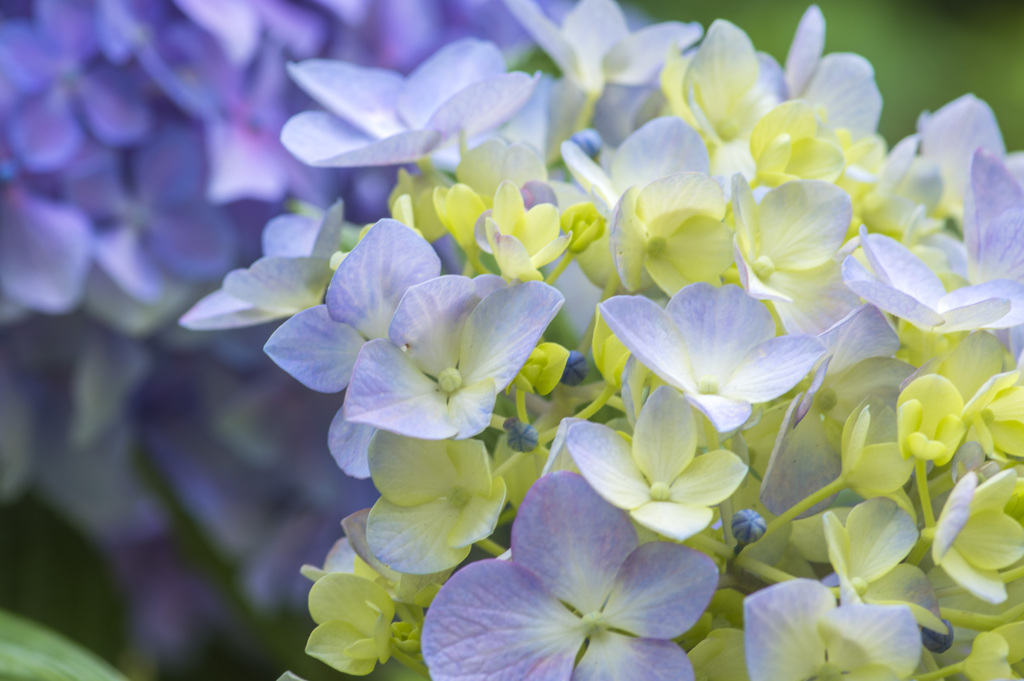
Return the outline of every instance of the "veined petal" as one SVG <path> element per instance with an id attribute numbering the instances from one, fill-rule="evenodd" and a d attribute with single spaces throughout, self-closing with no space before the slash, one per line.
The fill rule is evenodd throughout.
<path id="1" fill-rule="evenodd" d="M 630 514 L 637 523 L 659 534 L 677 541 L 683 541 L 702 531 L 710 525 L 714 517 L 713 511 L 706 506 L 670 501 L 649 501 L 644 504 L 631 510 Z"/>
<path id="2" fill-rule="evenodd" d="M 611 181 L 618 190 L 622 191 L 634 186 L 643 188 L 655 181 L 676 173 L 685 172 L 707 173 L 709 165 L 707 150 L 698 133 L 678 117 L 667 116 L 653 119 L 636 130 L 616 149 L 610 168 Z"/>
<path id="3" fill-rule="evenodd" d="M 697 42 L 703 33 L 702 27 L 697 23 L 664 22 L 641 28 L 620 40 L 604 54 L 602 65 L 605 77 L 608 82 L 623 85 L 643 85 L 649 83 L 664 64 L 667 55 L 671 49 L 682 51 Z"/>
<path id="4" fill-rule="evenodd" d="M 490 496 L 473 496 L 462 509 L 458 521 L 448 537 L 449 546 L 457 547 L 469 547 L 475 542 L 490 536 L 494 531 L 500 513 L 505 504 L 506 498 L 506 486 L 504 480 L 500 477 L 494 480 Z"/>
<path id="5" fill-rule="evenodd" d="M 719 395 L 736 399 L 743 399 L 753 403 L 763 402 L 783 394 L 804 378 L 814 365 L 825 353 L 824 347 L 817 338 L 808 335 L 771 338 L 748 352 L 726 383 L 720 388 Z"/>
<path id="6" fill-rule="evenodd" d="M 390 323 L 401 298 L 409 287 L 439 276 L 440 260 L 427 242 L 406 226 L 394 220 L 384 219 L 375 224 L 339 266 L 327 288 L 326 301 L 331 317 L 337 321 L 349 324 L 369 339 L 387 337 Z"/>
<path id="7" fill-rule="evenodd" d="M 850 576 L 863 578 L 867 582 L 871 582 L 885 575 L 907 555 L 917 542 L 918 534 L 914 520 L 893 501 L 882 497 L 876 497 L 856 506 L 847 518 L 846 529 L 850 539 Z"/>
<path id="8" fill-rule="evenodd" d="M 701 108 L 711 122 L 716 123 L 728 117 L 733 107 L 757 83 L 760 67 L 752 43 L 742 30 L 725 20 L 716 20 L 709 28 L 687 71 L 685 88 L 692 87 Z"/>
<path id="9" fill-rule="evenodd" d="M 449 545 L 448 538 L 459 519 L 459 510 L 445 499 L 438 499 L 411 507 L 399 506 L 382 497 L 374 505 L 370 512 L 367 528 L 367 539 L 373 554 L 387 566 L 399 572 L 411 574 L 429 574 L 454 567 L 467 557 L 470 547 L 456 548 Z"/>
<path id="10" fill-rule="evenodd" d="M 638 507 L 651 499 L 649 485 L 630 452 L 630 445 L 616 432 L 602 424 L 580 422 L 574 424 L 566 436 L 566 447 L 584 478 L 602 497 L 615 506 L 628 510 Z"/>
<path id="11" fill-rule="evenodd" d="M 492 43 L 478 39 L 466 38 L 451 43 L 439 50 L 414 70 L 409 76 L 397 99 L 397 107 L 403 121 L 411 128 L 429 128 L 428 122 L 445 103 L 472 85 L 504 73 L 506 69 L 504 59 L 499 49 Z"/>
<path id="12" fill-rule="evenodd" d="M 387 340 L 377 339 L 364 345 L 354 366 L 345 401 L 345 418 L 352 423 L 360 423 L 406 435 L 426 439 L 442 439 L 454 436 L 459 430 L 449 419 L 446 400 L 437 384 L 424 375 L 408 356 Z"/>
<path id="13" fill-rule="evenodd" d="M 970 171 L 970 182 L 964 199 L 963 235 L 968 257 L 968 274 L 971 282 L 979 282 L 994 278 L 1021 279 L 1024 274 L 1024 255 L 1020 241 L 1013 236 L 1021 229 L 1021 211 L 1024 207 L 1024 191 L 1013 174 L 996 155 L 980 148 L 972 156 Z"/>
<path id="14" fill-rule="evenodd" d="M 330 425 L 328 436 L 329 449 L 339 467 L 347 474 L 355 478 L 364 479 L 370 477 L 368 462 L 368 450 L 371 439 L 376 431 L 375 427 L 346 421 L 343 408 L 338 410 Z"/>
<path id="15" fill-rule="evenodd" d="M 495 402 L 496 396 L 499 391 L 494 380 L 486 377 L 475 383 L 465 385 L 449 396 L 447 406 L 448 420 L 458 429 L 454 437 L 459 439 L 471 437 L 481 432 L 488 426 Z"/>
<path id="16" fill-rule="evenodd" d="M 745 400 L 717 395 L 696 393 L 686 395 L 687 400 L 707 417 L 719 433 L 728 433 L 740 427 L 750 418 L 752 411 L 751 403 Z"/>
<path id="17" fill-rule="evenodd" d="M 813 180 L 797 180 L 785 184 L 767 193 L 759 205 L 759 224 L 761 232 L 761 254 L 770 257 L 776 269 L 801 270 L 814 268 L 832 258 L 843 242 L 851 220 L 852 205 L 846 192 L 830 183 Z"/>
<path id="18" fill-rule="evenodd" d="M 532 77 L 523 73 L 509 73 L 492 77 L 486 80 L 472 84 L 456 94 L 433 113 L 426 125 L 428 129 L 438 131 L 444 140 L 464 132 L 467 137 L 472 137 L 489 130 L 508 120 L 528 102 L 538 81 L 538 77 Z"/>
<path id="19" fill-rule="evenodd" d="M 833 129 L 845 128 L 858 135 L 871 134 L 877 129 L 882 107 L 882 97 L 876 84 L 872 66 L 865 58 L 854 54 L 830 54 L 822 58 L 801 97 L 814 105 L 824 107 L 827 116 L 826 123 Z"/>
<path id="20" fill-rule="evenodd" d="M 825 34 L 825 20 L 817 5 L 812 5 L 804 13 L 799 23 L 785 62 L 786 82 L 791 97 L 799 97 L 805 89 L 819 62 L 824 48 Z"/>
<path id="21" fill-rule="evenodd" d="M 974 566 L 983 570 L 996 570 L 1008 567 L 1024 556 L 1024 530 L 1017 521 L 999 510 L 973 513 L 955 541 L 953 546 Z"/>
<path id="22" fill-rule="evenodd" d="M 694 673 L 688 658 L 681 648 L 672 641 L 644 638 L 635 638 L 605 630 L 592 638 L 580 663 L 572 673 L 571 681 L 614 681 L 627 678 L 641 678 L 647 681 L 693 681 Z"/>
<path id="23" fill-rule="evenodd" d="M 627 557 L 637 546 L 636 532 L 625 513 L 608 504 L 592 490 L 583 478 L 567 471 L 547 474 L 531 487 L 519 509 L 512 531 L 512 560 L 539 576 L 544 587 L 557 598 L 569 603 L 581 613 L 599 611 L 613 587 L 616 575 Z"/>
<path id="24" fill-rule="evenodd" d="M 860 232 L 860 241 L 862 249 L 876 277 L 883 283 L 906 295 L 910 296 L 929 308 L 935 309 L 938 302 L 946 293 L 946 289 L 936 274 L 914 254 L 901 244 L 887 236 L 876 234 L 869 235 L 863 225 Z"/>
<path id="25" fill-rule="evenodd" d="M 686 392 L 696 392 L 696 380 L 693 376 L 684 338 L 670 316 L 651 300 L 641 296 L 616 296 L 599 304 L 601 317 L 619 340 L 646 366 L 650 367 L 663 380 Z"/>
<path id="26" fill-rule="evenodd" d="M 651 484 L 659 482 L 669 486 L 692 463 L 697 444 L 696 424 L 689 403 L 671 386 L 660 386 L 650 396 L 641 411 L 634 429 L 632 445 L 633 459 Z"/>
<path id="27" fill-rule="evenodd" d="M 945 319 L 934 310 L 909 294 L 901 291 L 877 279 L 853 256 L 849 256 L 843 261 L 842 272 L 843 280 L 849 288 L 866 301 L 884 311 L 910 322 L 919 328 L 928 329 L 942 325 Z"/>
<path id="28" fill-rule="evenodd" d="M 829 372 L 838 375 L 863 360 L 872 357 L 891 357 L 899 348 L 898 336 L 878 308 L 868 305 L 861 305 L 818 337 L 824 343 L 831 359 L 829 365 Z"/>
<path id="29" fill-rule="evenodd" d="M 960 288 L 952 291 L 939 299 L 936 310 L 947 320 L 942 330 L 947 329 L 951 332 L 961 330 L 973 330 L 980 327 L 989 328 L 1007 328 L 1024 323 L 1024 284 L 1004 279 L 995 279 L 984 283 Z"/>
<path id="30" fill-rule="evenodd" d="M 307 387 L 320 392 L 338 392 L 347 386 L 355 360 L 364 342 L 364 338 L 351 326 L 331 320 L 326 305 L 318 305 L 296 314 L 275 330 L 264 347 L 264 351 L 279 366 Z"/>
<path id="31" fill-rule="evenodd" d="M 370 441 L 369 458 L 370 471 L 376 487 L 382 495 L 393 503 L 404 506 L 415 506 L 449 495 L 455 487 L 465 487 L 465 478 L 473 479 L 472 472 L 488 469 L 486 449 L 481 441 L 435 441 L 418 439 L 378 430 Z"/>
<path id="32" fill-rule="evenodd" d="M 823 614 L 818 625 L 828 653 L 829 662 L 836 664 L 840 669 L 852 671 L 873 665 L 878 665 L 889 668 L 902 679 L 913 673 L 920 659 L 920 632 L 909 608 L 896 606 L 851 605 L 837 608 Z"/>
<path id="33" fill-rule="evenodd" d="M 671 499 L 676 502 L 704 506 L 717 505 L 733 494 L 746 477 L 747 467 L 740 458 L 730 451 L 722 449 L 710 452 L 695 458 L 676 481 L 671 486 Z"/>
<path id="34" fill-rule="evenodd" d="M 410 287 L 402 297 L 389 326 L 388 337 L 393 343 L 401 348 L 426 372 L 436 377 L 445 369 L 457 367 L 458 361 L 458 343 L 467 319 L 479 301 L 473 280 L 458 275 L 444 275 Z"/>
<path id="35" fill-rule="evenodd" d="M 1005 586 L 997 571 L 977 568 L 972 565 L 954 545 L 943 557 L 941 567 L 954 582 L 978 598 L 989 603 L 998 604 L 1007 600 L 1007 594 Z"/>
<path id="36" fill-rule="evenodd" d="M 576 654 L 585 639 L 578 618 L 561 605 L 533 573 L 517 564 L 496 560 L 486 560 L 469 565 L 452 576 L 432 602 L 422 633 L 423 656 L 435 681 L 461 681 L 470 673 L 494 681 L 519 681 L 527 679 L 570 678 Z"/>
<path id="37" fill-rule="evenodd" d="M 291 77 L 303 90 L 331 112 L 367 133 L 372 138 L 380 139 L 404 130 L 406 126 L 401 123 L 396 114 L 397 101 L 405 80 L 401 74 L 389 70 L 359 66 L 340 60 L 310 59 L 302 62 L 288 64 L 288 72 Z"/>
<path id="38" fill-rule="evenodd" d="M 813 675 L 825 661 L 825 644 L 818 632 L 818 623 L 824 615 L 836 607 L 835 600 L 828 588 L 816 582 L 804 578 L 774 585 L 748 596 L 744 601 L 744 618 L 746 630 L 745 651 L 750 681 L 801 681 Z"/>
<path id="39" fill-rule="evenodd" d="M 397 133 L 378 141 L 371 142 L 363 146 L 350 149 L 315 162 L 315 166 L 346 168 L 395 165 L 416 162 L 433 152 L 443 141 L 443 136 L 435 130 L 414 130 Z"/>
<path id="40" fill-rule="evenodd" d="M 323 111 L 305 111 L 292 116 L 284 125 L 281 132 L 281 143 L 290 153 L 303 163 L 314 166 L 329 165 L 330 160 L 351 151 L 360 149 L 372 143 L 374 139 L 345 121 Z"/>

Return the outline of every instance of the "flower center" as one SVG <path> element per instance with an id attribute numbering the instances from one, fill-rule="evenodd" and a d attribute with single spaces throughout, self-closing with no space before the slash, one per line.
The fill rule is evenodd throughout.
<path id="1" fill-rule="evenodd" d="M 767 280 L 776 270 L 776 269 L 772 260 L 768 255 L 761 255 L 756 259 L 752 265 L 752 269 L 757 277 L 762 280 Z"/>
<path id="2" fill-rule="evenodd" d="M 721 140 L 726 142 L 731 140 L 736 137 L 739 132 L 739 124 L 734 118 L 726 118 L 721 120 L 716 127 L 716 131 Z"/>
<path id="3" fill-rule="evenodd" d="M 460 388 L 462 384 L 462 378 L 460 373 L 457 368 L 452 367 L 444 370 L 438 375 L 438 383 L 442 391 L 447 394 L 451 394 Z"/>
<path id="4" fill-rule="evenodd" d="M 819 409 L 823 412 L 827 412 L 833 409 L 837 403 L 837 397 L 835 391 L 831 388 L 825 388 L 817 394 L 815 401 Z"/>
<path id="5" fill-rule="evenodd" d="M 472 495 L 469 491 L 461 487 L 457 487 L 447 495 L 447 499 L 451 506 L 458 508 L 465 506 L 469 501 Z"/>
<path id="6" fill-rule="evenodd" d="M 589 637 L 604 629 L 604 619 L 602 613 L 598 612 L 592 612 L 582 616 L 582 623 L 585 637 Z"/>
<path id="7" fill-rule="evenodd" d="M 718 380 L 715 376 L 705 375 L 698 381 L 698 391 L 702 394 L 716 394 L 719 388 Z"/>
<path id="8" fill-rule="evenodd" d="M 650 492 L 651 501 L 667 501 L 670 497 L 670 490 L 668 485 L 664 482 L 659 481 L 651 485 Z"/>
<path id="9" fill-rule="evenodd" d="M 648 240 L 646 249 L 648 256 L 655 257 L 661 254 L 666 249 L 666 242 L 664 238 L 659 236 L 657 236 Z"/>

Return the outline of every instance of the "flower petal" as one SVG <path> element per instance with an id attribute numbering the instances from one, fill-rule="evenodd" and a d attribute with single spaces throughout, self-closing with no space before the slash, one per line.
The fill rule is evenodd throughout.
<path id="1" fill-rule="evenodd" d="M 819 623 L 819 630 L 827 648 L 829 662 L 837 665 L 840 669 L 853 671 L 872 665 L 880 665 L 893 671 L 900 678 L 905 678 L 913 673 L 920 659 L 920 632 L 909 608 L 896 606 L 851 605 L 837 608 L 823 614 Z"/>
<path id="2" fill-rule="evenodd" d="M 660 386 L 650 396 L 642 408 L 634 429 L 632 449 L 636 464 L 650 483 L 661 482 L 669 486 L 692 463 L 697 444 L 696 424 L 689 404 L 676 390 L 668 386 Z"/>
<path id="3" fill-rule="evenodd" d="M 696 457 L 683 473 L 671 486 L 671 499 L 675 502 L 703 506 L 713 506 L 719 504 L 733 494 L 746 477 L 748 467 L 737 455 L 728 450 L 720 449 Z"/>
<path id="4" fill-rule="evenodd" d="M 825 644 L 818 632 L 818 623 L 823 615 L 836 608 L 834 598 L 828 588 L 817 582 L 805 579 L 797 579 L 774 585 L 750 595 L 744 600 L 745 650 L 750 681 L 801 681 L 812 676 L 825 661 Z"/>
<path id="5" fill-rule="evenodd" d="M 705 506 L 669 501 L 650 501 L 630 511 L 632 518 L 641 525 L 652 531 L 677 541 L 683 541 L 702 531 L 710 525 L 714 517 L 713 511 Z"/>
<path id="6" fill-rule="evenodd" d="M 350 422 L 345 419 L 344 410 L 340 408 L 330 424 L 328 436 L 329 449 L 339 467 L 347 474 L 355 478 L 364 479 L 370 477 L 368 461 L 368 450 L 371 439 L 376 430 L 374 427 Z"/>
<path id="7" fill-rule="evenodd" d="M 599 304 L 601 317 L 615 335 L 644 365 L 649 367 L 661 378 L 675 387 L 688 392 L 696 392 L 696 381 L 693 376 L 684 338 L 670 316 L 654 302 L 644 296 L 616 296 Z"/>
<path id="8" fill-rule="evenodd" d="M 325 393 L 339 392 L 347 386 L 355 360 L 365 340 L 356 330 L 349 325 L 337 322 L 330 318 L 325 305 L 321 304 L 298 313 L 281 325 L 271 336 L 264 347 L 264 351 L 275 363 L 308 388 Z"/>
<path id="9" fill-rule="evenodd" d="M 629 444 L 616 432 L 605 425 L 586 422 L 576 422 L 568 431 L 565 442 L 575 464 L 589 484 L 607 501 L 617 507 L 629 510 L 642 505 L 650 500 L 649 485 L 632 457 Z"/>
<path id="10" fill-rule="evenodd" d="M 635 678 L 647 681 L 694 681 L 693 669 L 685 653 L 675 642 L 646 638 L 632 638 L 607 630 L 592 638 L 582 659 L 572 674 L 571 681 L 616 681 L 620 679 Z"/>
<path id="11" fill-rule="evenodd" d="M 410 287 L 401 299 L 389 326 L 388 336 L 393 343 L 401 348 L 426 372 L 436 377 L 445 369 L 457 367 L 458 362 L 458 343 L 467 319 L 479 301 L 473 281 L 467 277 L 452 275 L 444 275 Z"/>
<path id="12" fill-rule="evenodd" d="M 312 59 L 288 65 L 288 73 L 299 87 L 330 111 L 366 133 L 372 138 L 380 139 L 402 131 L 407 127 L 397 118 L 396 105 L 405 80 L 400 74 L 390 70 L 357 66 L 340 60 Z"/>

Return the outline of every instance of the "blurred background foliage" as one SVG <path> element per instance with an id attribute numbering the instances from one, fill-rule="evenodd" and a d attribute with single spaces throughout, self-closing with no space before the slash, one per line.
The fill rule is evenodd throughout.
<path id="1" fill-rule="evenodd" d="M 1024 150 L 1024 2 L 1015 0 L 823 0 L 819 3 L 827 22 L 826 52 L 856 52 L 872 62 L 884 101 L 880 132 L 891 145 L 914 130 L 917 117 L 970 91 L 990 104 L 1000 122 L 1008 150 Z M 134 680 L 154 681 L 157 677 L 144 659 L 133 659 L 124 644 L 129 622 L 109 568 L 100 556 L 67 521 L 30 496 L 0 513 L 0 607 L 32 618 L 70 637 L 119 667 Z M 268 618 L 258 624 L 245 621 L 247 613 L 237 611 L 233 634 L 210 643 L 200 656 L 160 679 L 216 679 L 220 681 L 273 681 L 288 666 L 313 681 L 343 677 L 302 654 L 304 639 L 313 626 L 308 617 Z M 719 0 L 715 1 L 635 0 L 632 4 L 654 18 L 698 21 L 706 27 L 716 18 L 726 18 L 746 30 L 756 47 L 783 62 L 798 21 L 808 5 L 804 0 Z M 175 547 L 208 578 L 224 567 L 204 565 L 202 555 L 193 555 L 187 535 Z M 414 678 L 390 665 L 373 678 Z M 268 649 L 265 638 L 281 632 L 275 651 Z"/>

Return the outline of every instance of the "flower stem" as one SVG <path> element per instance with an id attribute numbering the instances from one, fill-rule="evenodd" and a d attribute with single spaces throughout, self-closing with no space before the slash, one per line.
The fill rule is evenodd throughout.
<path id="1" fill-rule="evenodd" d="M 762 540 L 817 504 L 845 488 L 845 482 L 842 476 L 840 477 L 798 502 L 768 523 L 765 532 L 762 536 Z"/>
<path id="2" fill-rule="evenodd" d="M 951 624 L 958 627 L 979 631 L 989 631 L 998 627 L 1005 623 L 1004 617 L 1000 616 L 985 615 L 956 609 L 941 607 L 940 609 L 941 617 L 950 621 Z"/>
<path id="3" fill-rule="evenodd" d="M 558 263 L 545 278 L 545 283 L 549 285 L 553 284 L 565 270 L 574 258 L 574 253 L 567 251 Z"/>
<path id="4" fill-rule="evenodd" d="M 392 646 L 391 652 L 391 656 L 397 660 L 403 665 L 426 679 L 430 679 L 429 670 L 425 665 L 411 656 Z"/>
<path id="5" fill-rule="evenodd" d="M 501 556 L 507 550 L 495 542 L 487 538 L 474 542 L 474 545 L 495 557 Z"/>
<path id="6" fill-rule="evenodd" d="M 526 407 L 526 392 L 516 387 L 516 405 L 517 417 L 523 424 L 529 424 L 529 418 Z"/>
<path id="7" fill-rule="evenodd" d="M 923 459 L 917 459 L 915 466 L 915 476 L 926 527 L 930 528 L 934 526 L 936 522 L 932 505 L 930 492 L 927 477 L 927 462 Z"/>
<path id="8" fill-rule="evenodd" d="M 964 663 L 960 662 L 934 671 L 912 677 L 916 681 L 937 681 L 945 678 L 950 675 L 960 673 L 964 667 Z"/>

